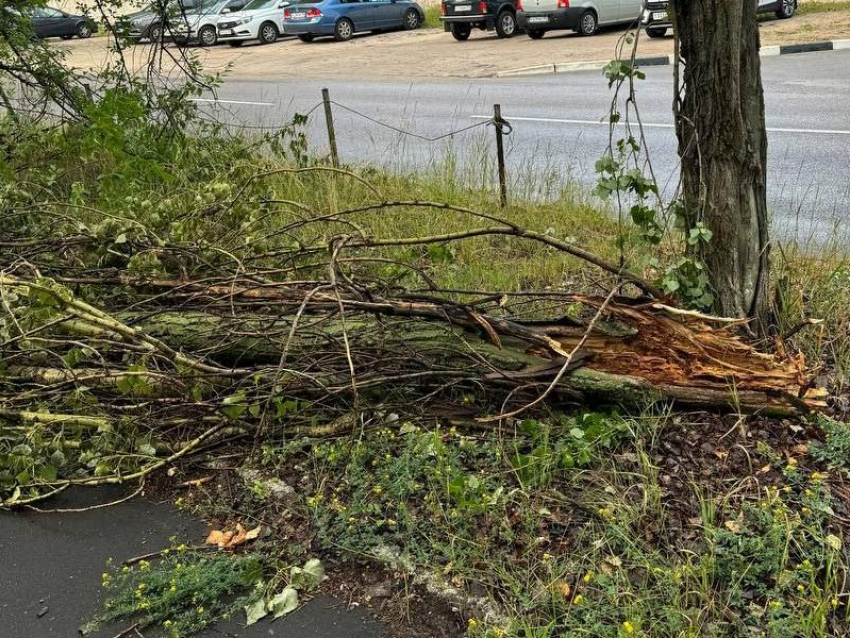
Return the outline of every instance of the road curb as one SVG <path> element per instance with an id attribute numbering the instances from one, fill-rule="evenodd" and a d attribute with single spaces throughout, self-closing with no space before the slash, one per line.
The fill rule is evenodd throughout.
<path id="1" fill-rule="evenodd" d="M 497 72 L 495 77 L 499 78 L 557 74 L 577 71 L 602 70 L 611 60 L 595 60 L 590 61 L 555 63 L 525 67 Z M 786 45 L 773 45 L 760 47 L 760 56 L 764 57 L 811 52 L 842 50 L 850 49 L 850 39 L 835 40 Z M 635 58 L 635 67 L 658 66 L 665 66 L 674 64 L 674 54 L 667 55 Z"/>

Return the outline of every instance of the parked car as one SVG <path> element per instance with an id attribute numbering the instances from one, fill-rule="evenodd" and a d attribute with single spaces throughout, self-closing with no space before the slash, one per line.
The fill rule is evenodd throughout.
<path id="1" fill-rule="evenodd" d="M 163 34 L 170 32 L 171 24 L 174 16 L 193 11 L 201 5 L 203 0 L 156 0 L 139 11 L 123 16 L 118 22 L 118 29 L 130 39 L 136 42 L 147 40 L 151 42 L 160 42 L 163 38 Z"/>
<path id="2" fill-rule="evenodd" d="M 542 38 L 546 32 L 556 30 L 572 30 L 584 36 L 593 35 L 602 26 L 626 23 L 637 23 L 641 15 L 645 0 L 520 0 L 518 19 L 519 27 L 526 30 L 527 35 L 533 39 Z"/>
<path id="3" fill-rule="evenodd" d="M 350 40 L 356 32 L 399 29 L 416 30 L 425 20 L 424 10 L 415 0 L 319 0 L 297 0 L 284 10 L 284 28 L 286 33 L 297 35 L 303 42 L 309 42 L 320 36 L 332 36 L 338 41 Z"/>
<path id="4" fill-rule="evenodd" d="M 39 38 L 59 37 L 66 40 L 76 37 L 87 39 L 97 31 L 97 26 L 88 16 L 69 14 L 57 9 L 49 7 L 33 7 L 24 12 L 22 9 L 22 14 L 29 17 L 34 34 Z"/>
<path id="5" fill-rule="evenodd" d="M 517 17 L 517 5 L 519 0 L 443 0 L 441 7 L 441 17 L 446 31 L 451 32 L 454 38 L 459 41 L 466 41 L 470 36 L 473 28 L 484 30 L 495 30 L 499 38 L 510 38 L 518 32 Z"/>
<path id="6" fill-rule="evenodd" d="M 229 14 L 218 21 L 217 28 L 218 40 L 237 47 L 250 40 L 257 40 L 262 44 L 269 44 L 275 42 L 284 31 L 283 20 L 283 9 L 290 4 L 288 0 L 251 0 L 241 11 Z"/>
<path id="7" fill-rule="evenodd" d="M 203 46 L 213 46 L 218 42 L 217 29 L 217 23 L 228 14 L 238 12 L 245 8 L 250 0 L 208 0 L 200 6 L 190 11 L 186 11 L 175 23 L 171 29 L 173 40 L 179 46 L 185 46 L 189 44 L 197 43 Z"/>
<path id="8" fill-rule="evenodd" d="M 643 13 L 641 23 L 650 39 L 664 37 L 672 25 L 671 17 L 668 10 L 669 0 L 649 0 Z M 759 13 L 774 13 L 779 19 L 787 19 L 793 17 L 797 8 L 797 0 L 757 0 Z"/>

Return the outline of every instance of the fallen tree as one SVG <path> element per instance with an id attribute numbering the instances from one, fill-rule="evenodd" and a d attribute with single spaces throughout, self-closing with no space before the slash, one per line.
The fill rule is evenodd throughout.
<path id="1" fill-rule="evenodd" d="M 288 247 L 238 256 L 222 242 L 211 246 L 165 244 L 151 233 L 127 237 L 59 236 L 42 226 L 41 235 L 4 237 L 0 289 L 3 311 L 2 373 L 0 377 L 0 423 L 19 432 L 48 432 L 48 438 L 74 431 L 85 448 L 87 437 L 122 437 L 135 453 L 101 463 L 95 477 L 83 471 L 60 478 L 48 471 L 34 490 L 6 498 L 6 505 L 29 503 L 73 483 L 92 484 L 137 479 L 185 455 L 236 437 L 286 436 L 292 433 L 330 434 L 362 427 L 370 415 L 394 413 L 459 417 L 486 428 L 548 405 L 628 406 L 641 408 L 659 401 L 694 408 L 792 416 L 820 406 L 803 358 L 786 355 L 781 345 L 771 353 L 761 352 L 741 338 L 741 321 L 714 317 L 672 306 L 650 281 L 575 246 L 487 214 L 451 206 L 418 202 L 390 202 L 301 219 L 273 232 L 288 236 Z M 533 242 L 591 263 L 605 273 L 606 296 L 555 290 L 488 291 L 442 290 L 414 263 L 405 261 L 387 249 L 507 238 L 521 242 Z M 356 231 L 355 216 L 404 207 L 410 214 L 437 209 L 488 221 L 485 227 L 435 236 L 386 239 L 361 233 L 328 235 L 328 227 L 341 224 Z M 139 254 L 156 257 L 161 275 L 140 275 L 127 266 Z M 119 265 L 105 268 L 90 256 L 106 244 Z M 398 269 L 406 269 L 427 285 L 418 289 L 399 284 Z"/>

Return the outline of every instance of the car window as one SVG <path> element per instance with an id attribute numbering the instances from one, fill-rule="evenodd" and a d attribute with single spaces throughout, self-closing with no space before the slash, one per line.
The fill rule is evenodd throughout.
<path id="1" fill-rule="evenodd" d="M 45 7 L 41 9 L 45 17 L 55 18 L 64 17 L 64 14 L 60 11 L 49 7 Z"/>
<path id="2" fill-rule="evenodd" d="M 276 5 L 279 0 L 253 0 L 244 7 L 244 11 L 250 11 L 262 9 L 271 7 Z"/>

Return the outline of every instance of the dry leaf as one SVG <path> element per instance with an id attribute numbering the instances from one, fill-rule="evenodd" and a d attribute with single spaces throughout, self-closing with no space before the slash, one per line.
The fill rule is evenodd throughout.
<path id="1" fill-rule="evenodd" d="M 721 460 L 723 460 L 728 457 L 729 453 L 728 451 L 718 449 L 714 451 L 714 455 Z"/>
<path id="2" fill-rule="evenodd" d="M 723 525 L 730 531 L 734 533 L 740 532 L 741 528 L 740 524 L 736 521 L 732 520 L 728 520 Z"/>
<path id="3" fill-rule="evenodd" d="M 237 523 L 234 530 L 212 530 L 204 543 L 208 545 L 215 545 L 222 549 L 235 547 L 258 538 L 262 530 L 262 525 L 250 530 L 246 530 L 241 524 Z"/>
<path id="4" fill-rule="evenodd" d="M 229 547 L 233 547 L 241 544 L 245 542 L 246 538 L 246 531 L 241 524 L 237 523 L 235 532 L 232 536 L 227 545 Z"/>
<path id="5" fill-rule="evenodd" d="M 766 474 L 770 472 L 771 470 L 771 466 L 772 465 L 768 464 L 761 468 L 756 472 L 759 474 Z"/>
<path id="6" fill-rule="evenodd" d="M 615 556 L 611 555 L 613 556 L 610 556 L 605 559 L 607 563 L 608 563 L 614 567 L 621 567 L 622 565 L 622 561 L 619 557 Z"/>
<path id="7" fill-rule="evenodd" d="M 254 540 L 259 537 L 262 527 L 258 525 L 257 527 L 246 532 L 245 537 L 246 541 Z"/>
<path id="8" fill-rule="evenodd" d="M 565 599 L 569 599 L 572 590 L 570 584 L 566 582 L 562 582 L 559 587 L 560 595 Z"/>

